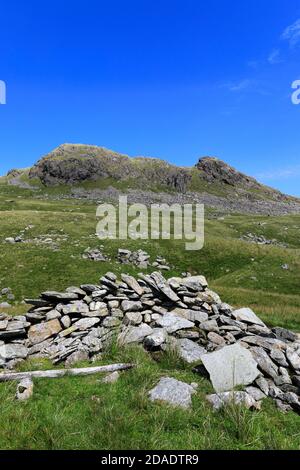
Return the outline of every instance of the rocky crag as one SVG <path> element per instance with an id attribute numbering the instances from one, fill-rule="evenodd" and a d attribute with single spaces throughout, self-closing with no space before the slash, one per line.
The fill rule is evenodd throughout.
<path id="1" fill-rule="evenodd" d="M 138 279 L 123 273 L 119 281 L 114 273 L 108 273 L 102 277 L 98 285 L 85 284 L 78 287 L 70 287 L 64 292 L 47 291 L 42 293 L 39 299 L 25 299 L 31 307 L 26 315 L 12 317 L 4 313 L 0 314 L 0 366 L 6 369 L 13 369 L 19 361 L 32 357 L 48 357 L 55 364 L 64 362 L 67 367 L 80 360 L 95 360 L 114 339 L 121 347 L 136 343 L 142 345 L 151 354 L 161 354 L 169 348 L 175 350 L 180 358 L 188 364 L 195 365 L 194 371 L 210 379 L 216 393 L 207 397 L 208 401 L 217 409 L 232 400 L 250 407 L 259 408 L 262 398 L 270 397 L 275 400 L 278 407 L 284 411 L 293 410 L 300 413 L 300 338 L 292 332 L 281 328 L 268 328 L 251 309 L 245 308 L 236 310 L 221 301 L 219 296 L 208 288 L 206 279 L 202 276 L 193 276 L 165 279 L 159 271 L 148 275 L 140 274 Z M 171 378 L 160 383 L 152 392 L 152 399 L 171 391 L 174 384 Z M 186 405 L 190 402 L 190 394 L 195 391 L 190 385 L 178 383 L 187 397 Z M 245 386 L 245 391 L 235 391 L 235 386 Z"/>
<path id="2" fill-rule="evenodd" d="M 197 202 L 221 211 L 280 215 L 292 213 L 300 213 L 300 199 L 285 195 L 274 189 L 261 184 L 255 179 L 240 172 L 216 157 L 203 157 L 192 167 L 180 167 L 156 158 L 140 157 L 133 158 L 101 147 L 77 144 L 63 144 L 43 157 L 31 168 L 23 170 L 12 169 L 6 176 L 8 184 L 36 190 L 37 197 L 43 197 L 44 193 L 39 195 L 39 189 L 55 186 L 68 187 L 65 197 L 85 198 L 97 200 L 116 200 L 122 194 L 127 194 L 130 201 L 148 204 L 159 202 L 166 203 L 184 203 Z M 64 197 L 63 190 L 61 194 L 53 197 Z M 46 197 L 52 197 L 46 192 Z"/>

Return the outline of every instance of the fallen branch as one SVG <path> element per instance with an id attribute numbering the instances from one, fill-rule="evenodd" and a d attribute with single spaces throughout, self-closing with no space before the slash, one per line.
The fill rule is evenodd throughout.
<path id="1" fill-rule="evenodd" d="M 54 370 L 36 371 L 32 371 L 16 373 L 0 373 L 0 382 L 10 381 L 17 380 L 21 380 L 27 378 L 57 378 L 65 376 L 83 376 L 95 374 L 100 373 L 105 373 L 117 371 L 122 370 L 127 370 L 133 368 L 135 364 L 111 364 L 113 365 L 100 366 L 83 368 L 61 369 Z"/>

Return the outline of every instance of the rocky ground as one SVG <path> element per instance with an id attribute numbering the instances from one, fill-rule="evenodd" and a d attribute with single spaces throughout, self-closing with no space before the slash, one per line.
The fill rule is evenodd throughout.
<path id="1" fill-rule="evenodd" d="M 238 192 L 232 196 L 223 197 L 203 192 L 200 194 L 195 192 L 177 193 L 155 192 L 147 190 L 142 191 L 133 189 L 128 189 L 124 191 L 111 187 L 103 190 L 98 189 L 88 190 L 80 188 L 71 190 L 69 194 L 65 195 L 41 195 L 41 199 L 48 198 L 58 200 L 62 200 L 70 198 L 81 200 L 85 200 L 96 201 L 100 203 L 107 202 L 119 203 L 118 202 L 120 196 L 127 196 L 129 204 L 137 203 L 141 203 L 147 206 L 158 203 L 163 204 L 189 204 L 194 203 L 203 204 L 207 207 L 225 213 L 257 214 L 279 216 L 291 214 L 300 214 L 300 203 L 295 201 L 274 201 L 266 199 L 259 199 L 246 197 Z"/>

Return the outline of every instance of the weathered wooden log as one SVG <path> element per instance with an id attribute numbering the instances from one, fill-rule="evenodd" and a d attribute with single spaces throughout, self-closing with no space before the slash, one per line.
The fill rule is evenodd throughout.
<path id="1" fill-rule="evenodd" d="M 127 370 L 133 368 L 135 364 L 112 364 L 110 365 L 82 368 L 58 369 L 41 371 L 32 371 L 16 373 L 0 373 L 0 382 L 10 381 L 17 380 L 21 380 L 27 378 L 58 378 L 66 376 L 83 376 L 95 374 L 100 373 L 105 373 L 117 371 L 122 370 Z"/>

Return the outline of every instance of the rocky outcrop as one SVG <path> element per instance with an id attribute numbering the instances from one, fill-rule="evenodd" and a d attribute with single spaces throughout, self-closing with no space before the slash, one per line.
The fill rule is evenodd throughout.
<path id="1" fill-rule="evenodd" d="M 196 168 L 201 171 L 201 174 L 204 179 L 209 182 L 215 182 L 224 183 L 233 186 L 238 186 L 242 187 L 245 186 L 251 188 L 255 188 L 259 189 L 261 186 L 255 179 L 244 174 L 238 171 L 237 170 L 216 157 L 202 157 L 196 165 Z"/>
<path id="2" fill-rule="evenodd" d="M 138 279 L 123 273 L 119 281 L 114 273 L 109 272 L 102 276 L 98 285 L 88 284 L 68 288 L 65 292 L 47 291 L 42 293 L 39 299 L 27 299 L 26 302 L 32 306 L 26 315 L 12 317 L 6 314 L 0 314 L 0 367 L 13 368 L 18 362 L 31 357 L 48 357 L 55 364 L 65 361 L 68 366 L 79 360 L 94 360 L 115 338 L 120 348 L 136 343 L 141 345 L 151 354 L 163 353 L 170 348 L 177 352 L 179 358 L 188 365 L 195 365 L 194 371 L 210 379 L 217 394 L 225 394 L 218 398 L 213 395 L 208 399 L 217 409 L 232 396 L 234 400 L 259 408 L 262 397 L 272 397 L 280 409 L 300 411 L 300 341 L 298 335 L 282 328 L 269 329 L 250 308 L 235 309 L 223 302 L 217 294 L 209 289 L 205 278 L 201 276 L 174 277 L 166 280 L 159 271 L 148 275 L 140 274 Z M 152 395 L 152 399 L 163 399 L 164 393 L 170 398 L 170 383 L 162 382 Z M 238 386 L 246 387 L 244 393 L 228 394 Z M 190 403 L 189 393 L 186 394 L 186 404 Z"/>
<path id="3" fill-rule="evenodd" d="M 64 144 L 59 147 L 38 161 L 32 168 L 29 173 L 29 178 L 38 178 L 46 185 L 68 184 L 71 185 L 86 181 L 93 181 L 109 178 L 118 182 L 126 182 L 134 181 L 136 186 L 143 187 L 146 183 L 147 187 L 156 186 L 168 187 L 180 192 L 184 192 L 190 179 L 189 172 L 182 168 L 171 165 L 161 160 L 148 158 L 131 158 L 125 155 L 114 152 L 101 147 L 82 145 Z"/>

